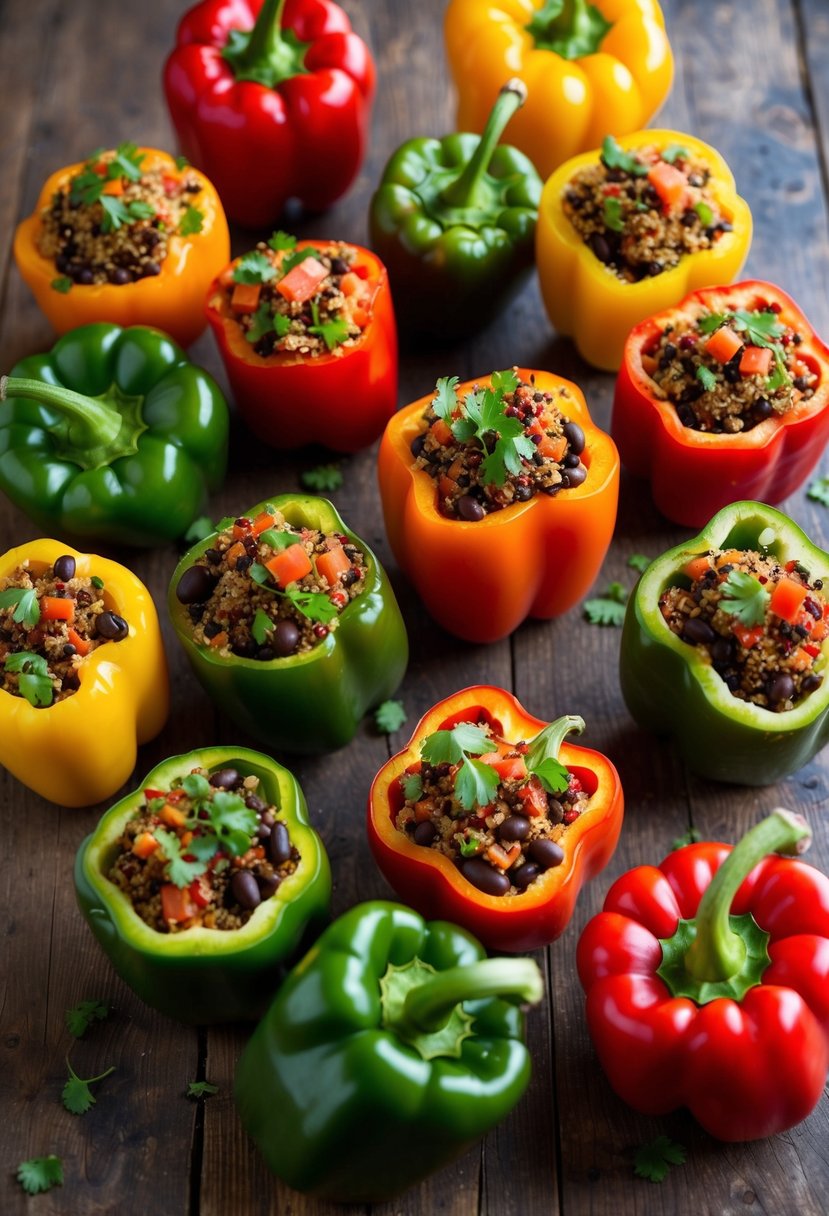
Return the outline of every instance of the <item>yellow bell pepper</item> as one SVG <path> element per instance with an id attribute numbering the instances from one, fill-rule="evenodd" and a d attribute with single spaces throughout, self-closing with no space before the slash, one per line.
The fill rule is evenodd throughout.
<path id="1" fill-rule="evenodd" d="M 70 696 L 46 708 L 35 708 L 25 697 L 0 689 L 0 764 L 41 796 L 62 806 L 87 806 L 111 797 L 131 774 L 136 764 L 137 744 L 149 741 L 162 729 L 169 711 L 169 686 L 166 661 L 156 610 L 149 593 L 136 576 L 120 564 L 94 555 L 82 554 L 54 539 L 39 539 L 8 551 L 0 559 L 0 580 L 23 564 L 38 575 L 63 554 L 74 556 L 77 577 L 97 576 L 104 581 L 104 597 L 107 608 L 127 620 L 130 634 L 123 640 L 97 646 L 83 661 L 78 669 L 80 688 Z"/>
<path id="2" fill-rule="evenodd" d="M 664 150 L 677 144 L 708 166 L 711 175 L 706 187 L 732 231 L 723 232 L 712 247 L 682 257 L 677 264 L 652 277 L 628 283 L 598 259 L 567 218 L 562 203 L 567 186 L 577 171 L 600 160 L 600 148 L 568 160 L 547 180 L 542 194 L 536 238 L 536 256 L 542 295 L 549 318 L 560 335 L 572 336 L 581 356 L 593 366 L 613 372 L 621 365 L 624 345 L 631 328 L 646 318 L 675 305 L 691 292 L 704 287 L 732 283 L 738 276 L 748 254 L 752 233 L 752 218 L 747 203 L 737 195 L 734 179 L 726 162 L 713 148 L 687 134 L 668 130 L 638 131 L 617 140 L 624 151 L 652 147 Z"/>
<path id="3" fill-rule="evenodd" d="M 646 126 L 671 89 L 674 62 L 658 0 L 559 0 L 555 5 L 542 0 L 500 0 L 496 6 L 485 0 L 450 0 L 445 16 L 445 39 L 449 64 L 459 95 L 457 129 L 481 132 L 499 89 L 510 75 L 520 77 L 529 89 L 526 105 L 511 121 L 508 141 L 529 156 L 543 178 L 548 176 L 565 160 L 600 143 L 610 122 L 618 135 Z"/>

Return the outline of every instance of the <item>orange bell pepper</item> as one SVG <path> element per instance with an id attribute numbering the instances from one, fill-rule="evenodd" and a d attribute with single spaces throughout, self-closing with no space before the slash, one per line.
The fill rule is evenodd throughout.
<path id="1" fill-rule="evenodd" d="M 41 212 L 48 207 L 54 194 L 68 188 L 70 180 L 85 169 L 82 162 L 58 170 L 45 181 L 33 213 L 18 225 L 14 240 L 14 256 L 20 273 L 35 297 L 37 304 L 59 335 L 90 322 L 109 322 L 123 326 L 148 325 L 162 329 L 184 347 L 192 343 L 205 330 L 204 299 L 211 281 L 230 258 L 230 246 L 227 222 L 217 193 L 206 177 L 191 167 L 186 172 L 202 185 L 201 193 L 192 195 L 202 218 L 200 231 L 188 235 L 168 234 L 168 250 L 159 274 L 122 285 L 109 284 L 74 285 L 64 293 L 51 286 L 60 277 L 54 262 L 40 254 L 38 240 L 42 230 Z M 179 177 L 174 158 L 160 150 L 140 148 L 142 170 L 162 168 Z"/>
<path id="2" fill-rule="evenodd" d="M 581 458 L 589 473 L 583 483 L 551 497 L 542 494 L 493 512 L 477 523 L 445 517 L 438 509 L 438 488 L 429 473 L 414 466 L 410 444 L 423 431 L 422 417 L 434 394 L 424 397 L 398 411 L 389 422 L 380 445 L 378 472 L 386 530 L 399 566 L 411 580 L 432 617 L 449 632 L 473 642 L 493 642 L 513 632 L 528 616 L 546 619 L 566 612 L 585 595 L 598 573 L 615 525 L 619 480 L 619 460 L 613 441 L 593 424 L 579 387 L 551 373 L 518 368 L 516 372 L 524 382 L 533 377 L 539 391 L 567 390 L 567 402 L 561 409 L 585 431 L 586 445 Z M 459 393 L 490 384 L 488 375 L 458 386 Z"/>

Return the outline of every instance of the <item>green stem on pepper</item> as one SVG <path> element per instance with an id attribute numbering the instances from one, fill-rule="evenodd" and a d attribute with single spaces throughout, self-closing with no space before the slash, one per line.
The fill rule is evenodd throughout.
<path id="1" fill-rule="evenodd" d="M 597 52 L 603 39 L 612 26 L 602 15 L 600 11 L 586 0 L 545 0 L 525 28 L 530 33 L 539 49 L 551 51 L 569 60 L 575 59 Z"/>
<path id="2" fill-rule="evenodd" d="M 222 54 L 224 59 L 230 64 L 237 79 L 252 81 L 275 89 L 280 82 L 305 72 L 304 59 L 308 44 L 300 43 L 293 31 L 283 28 L 285 0 L 265 0 L 250 31 L 232 30 Z"/>
<path id="3" fill-rule="evenodd" d="M 486 200 L 481 196 L 480 184 L 489 164 L 496 146 L 506 126 L 514 114 L 525 102 L 527 95 L 526 85 L 519 78 L 511 78 L 500 90 L 476 149 L 460 176 L 441 191 L 440 200 L 448 207 L 466 209 L 484 205 Z"/>
<path id="4" fill-rule="evenodd" d="M 78 447 L 101 447 L 112 443 L 118 435 L 122 426 L 122 418 L 120 412 L 100 398 L 93 398 L 73 391 L 62 386 L 39 380 L 3 375 L 0 379 L 0 401 L 4 401 L 8 396 L 18 396 L 32 399 L 58 410 L 70 420 L 70 433 L 72 442 Z"/>

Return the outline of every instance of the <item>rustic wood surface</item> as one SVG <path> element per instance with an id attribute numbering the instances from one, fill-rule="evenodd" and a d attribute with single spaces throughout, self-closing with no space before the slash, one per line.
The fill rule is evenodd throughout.
<path id="1" fill-rule="evenodd" d="M 388 740 L 366 723 L 348 749 L 321 759 L 282 758 L 297 772 L 332 860 L 335 914 L 364 898 L 390 896 L 364 845 L 364 806 L 371 778 L 426 707 L 471 682 L 491 682 L 512 689 L 530 711 L 544 718 L 575 711 L 588 720 L 588 744 L 610 754 L 622 773 L 628 818 L 610 869 L 583 892 L 569 931 L 538 958 L 548 976 L 548 999 L 528 1020 L 534 1080 L 517 1110 L 478 1148 L 393 1203 L 374 1208 L 375 1216 L 596 1214 L 825 1213 L 829 1208 L 829 1102 L 785 1136 L 745 1146 L 717 1144 L 681 1112 L 657 1121 L 635 1115 L 610 1091 L 588 1040 L 574 961 L 576 939 L 615 876 L 633 864 L 658 861 L 692 825 L 706 837 L 732 840 L 774 804 L 806 812 L 816 829 L 811 861 L 829 870 L 826 760 L 820 758 L 778 787 L 757 790 L 711 784 L 687 775 L 669 746 L 638 731 L 626 714 L 615 675 L 620 631 L 589 626 L 577 609 L 555 622 L 526 624 L 509 640 L 487 648 L 458 643 L 434 626 L 391 561 L 382 528 L 372 450 L 344 462 L 345 484 L 333 498 L 349 524 L 375 548 L 390 570 L 410 632 L 413 656 L 402 691 L 409 726 Z M 191 1030 L 152 1012 L 116 979 L 75 909 L 71 873 L 76 848 L 104 808 L 64 811 L 47 804 L 0 770 L 0 933 L 0 1095 L 0 1212 L 73 1215 L 322 1216 L 339 1210 L 292 1193 L 270 1177 L 238 1122 L 231 1095 L 234 1066 L 247 1035 L 246 1029 Z M 776 281 L 797 299 L 820 332 L 829 333 L 827 207 L 829 129 L 829 13 L 824 0 L 667 0 L 663 6 L 678 64 L 675 85 L 659 123 L 699 135 L 722 150 L 755 214 L 755 238 L 746 274 Z M 32 209 L 42 181 L 53 169 L 121 139 L 173 147 L 158 77 L 184 3 L 2 0 L 0 14 L 4 104 L 0 197 L 1 367 L 52 344 L 53 336 L 13 266 L 12 225 Z M 365 241 L 367 202 L 389 153 L 407 136 L 451 131 L 455 109 L 443 56 L 440 0 L 348 0 L 352 21 L 378 57 L 379 91 L 370 156 L 354 189 L 328 216 L 297 220 L 299 233 Z M 613 377 L 592 371 L 550 330 L 533 281 L 508 314 L 461 348 L 410 352 L 401 363 L 400 403 L 422 395 L 442 373 L 468 377 L 515 363 L 560 372 L 581 384 L 598 424 L 608 426 Z M 216 712 L 194 680 L 165 621 L 173 681 L 173 714 L 161 737 L 141 750 L 135 780 L 166 756 L 215 742 L 250 743 Z M 265 497 L 299 488 L 299 472 L 319 462 L 320 451 L 287 458 L 259 450 L 235 424 L 227 486 L 211 505 L 215 519 Z M 657 515 L 645 486 L 624 477 L 617 532 L 600 581 L 633 582 L 630 553 L 656 555 L 686 536 Z M 59 1102 L 69 1048 L 63 1010 L 94 996 L 114 1009 L 108 1021 L 73 1047 L 73 1064 L 82 1076 L 116 1065 L 86 1117 L 72 1117 Z M 689 1158 L 658 1187 L 633 1176 L 634 1149 L 662 1132 L 686 1145 Z M 28 1200 L 12 1177 L 19 1161 L 51 1152 L 63 1157 L 65 1184 Z M 162 604 L 176 553 L 120 553 Z M 785 507 L 814 539 L 829 542 L 829 514 L 799 493 Z M 0 551 L 37 535 L 27 519 L 6 501 L 0 503 Z M 188 1081 L 205 1077 L 219 1086 L 219 1094 L 198 1105 L 183 1097 Z M 191 354 L 225 382 L 212 341 L 203 336 Z M 251 246 L 250 234 L 235 233 L 234 252 Z"/>

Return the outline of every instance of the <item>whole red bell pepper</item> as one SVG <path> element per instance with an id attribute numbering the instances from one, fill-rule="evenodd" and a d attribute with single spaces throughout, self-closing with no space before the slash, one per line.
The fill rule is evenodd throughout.
<path id="1" fill-rule="evenodd" d="M 366 149 L 375 84 L 375 66 L 368 48 L 354 32 L 346 13 L 330 0 L 203 0 L 184 15 L 177 29 L 177 45 L 166 61 L 163 77 L 166 99 L 182 151 L 216 186 L 229 219 L 255 229 L 273 224 L 289 198 L 297 198 L 311 211 L 325 210 L 348 189 L 360 168 Z"/>
<path id="2" fill-rule="evenodd" d="M 624 874 L 610 889 L 601 913 L 588 922 L 576 952 L 579 975 L 587 994 L 587 1023 L 601 1063 L 616 1093 L 636 1110 L 655 1116 L 685 1105 L 708 1132 L 726 1142 L 758 1139 L 781 1132 L 806 1118 L 821 1097 L 829 1064 L 829 877 L 800 861 L 768 855 L 778 850 L 803 852 L 811 838 L 803 818 L 778 808 L 748 832 L 734 848 L 722 843 L 694 843 L 672 853 L 659 867 L 640 866 Z"/>
<path id="3" fill-rule="evenodd" d="M 777 504 L 796 490 L 814 467 L 829 440 L 829 351 L 792 299 L 779 288 L 763 281 L 747 281 L 729 286 L 706 288 L 690 294 L 678 306 L 650 317 L 631 329 L 616 383 L 611 429 L 623 466 L 636 476 L 649 478 L 656 507 L 670 520 L 688 527 L 702 527 L 718 510 L 737 500 L 747 499 Z M 696 321 L 700 316 L 758 309 L 776 314 L 779 326 L 796 332 L 800 341 L 792 347 L 800 364 L 818 377 L 812 396 L 802 398 L 786 413 L 771 415 L 754 426 L 731 434 L 700 430 L 683 424 L 673 403 L 659 396 L 646 366 L 666 327 Z"/>
<path id="4" fill-rule="evenodd" d="M 566 717 L 551 725 L 529 714 L 512 694 L 498 687 L 472 686 L 437 703 L 421 718 L 406 748 L 388 761 L 379 771 L 369 792 L 367 824 L 370 848 L 381 871 L 400 897 L 426 917 L 451 921 L 473 932 L 491 951 L 522 952 L 548 944 L 562 933 L 571 918 L 581 886 L 606 866 L 615 849 L 623 818 L 623 796 L 618 773 L 610 761 L 598 752 L 562 741 L 569 731 L 584 729 L 581 718 Z M 487 894 L 470 881 L 447 854 L 421 845 L 394 824 L 404 800 L 400 779 L 419 766 L 423 742 L 437 731 L 447 731 L 461 723 L 487 724 L 496 740 L 530 743 L 543 731 L 554 730 L 557 758 L 589 795 L 589 807 L 568 825 L 558 841 L 564 858 L 543 872 L 521 892 L 503 895 Z"/>

